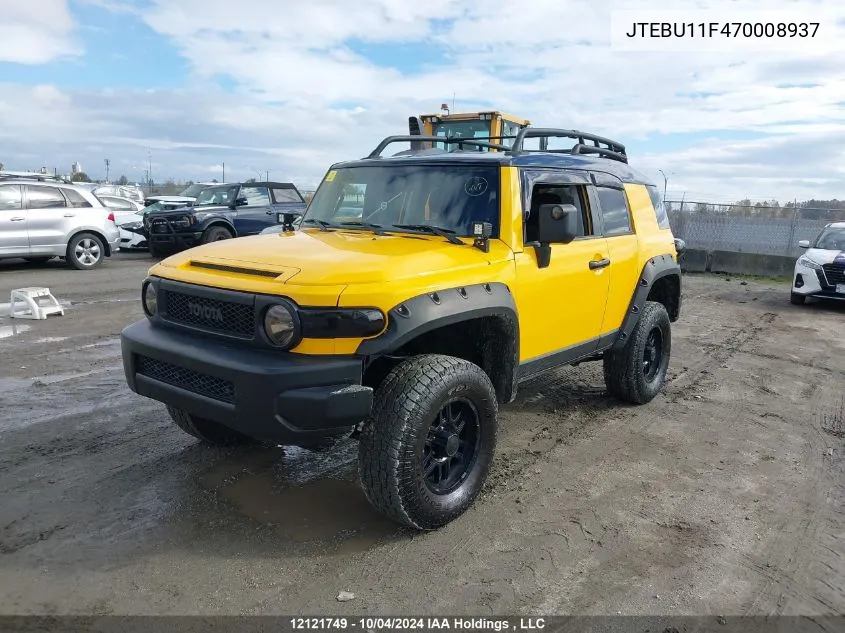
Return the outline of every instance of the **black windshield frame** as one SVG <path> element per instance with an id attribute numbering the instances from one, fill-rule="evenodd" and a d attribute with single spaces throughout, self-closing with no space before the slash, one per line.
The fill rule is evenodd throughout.
<path id="1" fill-rule="evenodd" d="M 473 223 L 488 222 L 493 226 L 492 237 L 498 239 L 501 219 L 500 164 L 492 162 L 485 164 L 466 161 L 441 163 L 407 163 L 349 166 L 330 171 L 316 191 L 303 220 L 303 226 L 309 226 L 307 220 L 321 221 L 336 225 L 342 222 L 358 221 L 378 225 L 391 232 L 414 233 L 411 229 L 392 228 L 398 224 L 426 224 L 450 231 L 459 237 L 473 237 Z M 345 225 L 343 229 L 362 230 L 349 225 Z"/>

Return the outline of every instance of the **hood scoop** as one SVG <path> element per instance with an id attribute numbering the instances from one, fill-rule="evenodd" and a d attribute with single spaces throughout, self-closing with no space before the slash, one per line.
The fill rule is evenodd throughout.
<path id="1" fill-rule="evenodd" d="M 283 275 L 285 271 L 278 271 L 264 270 L 253 268 L 249 268 L 238 266 L 192 260 L 189 265 L 191 267 L 217 271 L 256 276 L 275 279 Z"/>

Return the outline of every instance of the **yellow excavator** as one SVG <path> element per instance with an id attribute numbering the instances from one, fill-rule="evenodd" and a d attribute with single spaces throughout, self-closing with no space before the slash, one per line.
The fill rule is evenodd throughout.
<path id="1" fill-rule="evenodd" d="M 442 104 L 440 113 L 409 117 L 409 133 L 414 136 L 463 138 L 474 139 L 492 144 L 509 146 L 519 130 L 529 126 L 531 121 L 498 111 L 486 111 L 467 113 L 451 113 L 447 104 Z M 500 151 L 494 147 L 467 146 L 468 149 L 477 149 L 481 151 Z M 417 149 L 435 147 L 440 147 L 439 143 L 419 143 Z"/>

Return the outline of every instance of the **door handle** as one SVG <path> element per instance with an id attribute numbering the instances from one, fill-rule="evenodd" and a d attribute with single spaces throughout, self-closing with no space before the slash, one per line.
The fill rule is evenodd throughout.
<path id="1" fill-rule="evenodd" d="M 608 258 L 606 258 L 597 261 L 592 259 L 589 263 L 589 268 L 592 270 L 603 268 L 609 266 L 611 262 Z"/>
<path id="2" fill-rule="evenodd" d="M 62 216 L 68 218 L 71 217 L 75 217 L 76 214 L 74 213 L 67 213 Z"/>
<path id="3" fill-rule="evenodd" d="M 12 217 L 14 218 L 10 218 L 10 221 L 16 222 L 17 221 L 23 221 L 26 219 L 23 217 Z"/>
<path id="4" fill-rule="evenodd" d="M 264 213 L 266 213 L 266 215 L 273 215 L 274 212 L 272 210 L 268 210 Z"/>

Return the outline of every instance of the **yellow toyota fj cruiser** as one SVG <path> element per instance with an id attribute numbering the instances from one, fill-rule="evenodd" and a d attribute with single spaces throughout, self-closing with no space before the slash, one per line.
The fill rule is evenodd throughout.
<path id="1" fill-rule="evenodd" d="M 286 214 L 279 233 L 209 243 L 170 257 L 152 267 L 141 289 L 146 318 L 127 327 L 121 335 L 126 380 L 133 391 L 164 403 L 178 427 L 210 444 L 260 442 L 321 448 L 347 433 L 359 439 L 360 480 L 369 502 L 396 521 L 420 529 L 437 529 L 470 507 L 488 474 L 496 443 L 498 406 L 513 401 L 519 384 L 539 373 L 590 360 L 602 361 L 608 392 L 624 402 L 647 403 L 662 389 L 670 356 L 670 323 L 678 319 L 681 302 L 680 241 L 674 239 L 656 186 L 629 167 L 623 144 L 575 130 L 520 129 L 512 145 L 479 152 L 493 143 L 444 137 L 449 149 L 411 150 L 382 158 L 383 149 L 394 142 L 444 142 L 444 138 L 415 135 L 386 137 L 368 157 L 331 166 L 295 230 L 294 213 Z M 549 150 L 548 138 L 575 139 L 572 148 Z M 546 138 L 540 150 L 525 149 L 526 139 Z"/>

